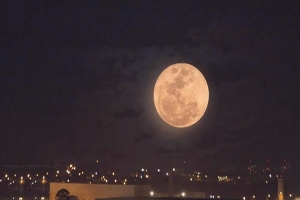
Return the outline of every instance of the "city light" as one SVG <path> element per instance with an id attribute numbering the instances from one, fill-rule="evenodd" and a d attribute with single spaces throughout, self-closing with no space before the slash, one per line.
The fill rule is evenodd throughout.
<path id="1" fill-rule="evenodd" d="M 218 176 L 218 180 L 219 182 L 224 181 L 228 181 L 228 177 L 226 176 Z M 197 177 L 199 177 L 198 175 Z"/>
<path id="2" fill-rule="evenodd" d="M 117 184 L 122 185 L 145 184 L 153 185 L 153 180 L 163 179 L 168 180 L 168 176 L 177 177 L 173 179 L 174 184 L 180 184 L 181 180 L 190 182 L 191 185 L 201 182 L 208 184 L 220 181 L 221 182 L 220 186 L 228 184 L 232 185 L 233 184 L 248 185 L 257 184 L 256 180 L 249 179 L 250 175 L 237 176 L 233 174 L 227 177 L 224 171 L 220 171 L 219 174 L 207 174 L 203 171 L 202 173 L 197 170 L 189 171 L 177 170 L 174 168 L 169 168 L 168 172 L 160 168 L 154 168 L 154 171 L 150 170 L 147 173 L 147 165 L 143 168 L 138 168 L 128 174 L 116 173 L 111 170 L 105 172 L 97 171 L 97 168 L 87 169 L 85 176 L 80 168 L 76 168 L 81 172 L 71 173 L 75 167 L 73 164 L 54 169 L 48 172 L 41 170 L 32 171 L 28 170 L 24 171 L 6 171 L 7 173 L 3 173 L 0 182 L 10 188 L 21 187 L 27 186 L 27 183 L 31 187 L 39 187 L 44 189 L 49 186 L 48 184 L 52 182 L 72 183 L 99 184 Z M 259 171 L 256 173 L 264 173 L 260 180 L 260 184 L 270 187 L 278 187 L 273 184 L 273 181 L 277 180 L 275 177 L 276 173 L 280 175 L 281 174 L 271 170 L 265 172 Z M 240 196 L 241 200 L 252 199 L 261 199 L 261 195 L 258 195 L 260 191 L 253 191 L 253 192 L 246 194 Z M 212 199 L 219 199 L 221 198 L 216 191 L 212 190 L 210 194 L 208 192 L 208 197 Z M 286 198 L 296 197 L 287 191 L 293 191 L 289 190 L 283 191 L 282 189 L 278 191 L 278 195 L 286 194 Z M 177 191 L 177 197 L 186 198 L 189 196 L 185 192 Z M 155 196 L 168 195 L 167 192 L 163 191 L 158 194 L 156 192 Z M 265 192 L 264 197 L 270 200 L 271 195 Z M 154 191 L 148 191 L 150 195 L 154 197 Z M 15 200 L 25 200 L 19 198 L 21 197 L 16 196 Z M 251 171 L 255 174 L 255 168 Z M 244 181 L 237 181 L 237 179 L 241 179 Z M 36 200 L 41 200 L 38 196 Z M 181 179 L 177 179 L 180 175 Z M 72 168 L 68 168 L 72 166 Z"/>

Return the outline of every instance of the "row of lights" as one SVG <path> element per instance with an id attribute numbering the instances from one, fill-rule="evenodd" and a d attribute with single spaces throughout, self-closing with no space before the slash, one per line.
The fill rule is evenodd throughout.
<path id="1" fill-rule="evenodd" d="M 21 176 L 19 182 L 20 184 L 24 184 L 25 182 L 23 176 Z M 42 179 L 41 183 L 44 184 L 47 182 L 45 176 L 43 176 Z M 11 179 L 7 176 L 6 175 L 6 180 L 10 181 L 9 180 Z M 15 183 L 14 179 L 13 181 L 8 184 L 10 185 L 12 184 Z M 32 184 L 36 183 L 38 181 L 34 180 L 36 181 L 32 182 Z M 26 177 L 29 177 L 29 180 L 33 179 L 32 178 L 28 176 Z M 1 182 L 4 180 L 0 179 L 0 183 Z"/>
<path id="2" fill-rule="evenodd" d="M 8 176 L 10 175 L 6 174 L 4 176 L 6 179 L 10 177 Z M 29 174 L 27 174 L 27 178 L 31 178 L 31 175 Z M 16 175 L 15 173 L 13 177 L 17 177 L 17 173 Z M 40 176 L 38 175 L 40 174 L 36 174 L 36 177 Z M 47 175 L 50 173 L 46 172 L 46 176 Z M 23 179 L 23 176 L 20 176 L 21 179 Z"/>
<path id="3" fill-rule="evenodd" d="M 244 196 L 241 198 L 244 200 L 246 200 L 246 197 Z M 269 198 L 272 196 L 269 194 L 266 196 Z M 257 197 L 254 195 L 251 197 L 254 199 Z M 294 195 L 290 194 L 289 193 L 289 197 L 292 197 Z M 278 194 L 282 195 L 284 193 L 281 192 Z"/>
<path id="4" fill-rule="evenodd" d="M 210 198 L 214 198 L 217 197 L 215 198 L 220 199 L 221 198 L 220 195 L 214 196 L 216 195 L 210 195 Z"/>
<path id="5" fill-rule="evenodd" d="M 143 175 L 145 176 L 136 174 L 135 176 L 136 178 L 140 177 L 138 178 L 143 179 L 144 176 L 147 180 L 149 178 L 151 177 L 147 174 Z"/>
<path id="6" fill-rule="evenodd" d="M 186 195 L 185 191 L 184 193 L 183 191 L 180 195 L 181 197 L 185 197 Z M 154 195 L 154 191 L 151 191 L 150 194 L 151 197 L 155 196 Z"/>
<path id="7" fill-rule="evenodd" d="M 147 172 L 149 170 L 142 168 L 141 169 L 142 172 Z M 160 167 L 159 169 L 158 167 L 157 172 L 160 173 L 161 171 Z M 176 168 L 172 168 L 172 171 L 175 172 L 176 170 Z"/>
<path id="8" fill-rule="evenodd" d="M 19 197 L 18 200 L 24 200 L 24 198 L 23 197 Z M 40 200 L 45 200 L 45 197 L 41 197 Z M 15 200 L 17 198 L 14 197 L 11 199 Z M 36 200 L 38 200 L 38 197 L 33 198 Z"/>

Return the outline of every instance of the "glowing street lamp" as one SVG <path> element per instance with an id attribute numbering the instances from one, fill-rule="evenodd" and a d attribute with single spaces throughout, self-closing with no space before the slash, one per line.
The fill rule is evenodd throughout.
<path id="1" fill-rule="evenodd" d="M 150 193 L 150 196 L 154 196 L 154 192 L 152 190 Z"/>

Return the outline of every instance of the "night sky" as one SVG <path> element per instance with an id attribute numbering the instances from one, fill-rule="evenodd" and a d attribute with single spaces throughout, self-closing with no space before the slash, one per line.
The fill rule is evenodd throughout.
<path id="1" fill-rule="evenodd" d="M 275 163 L 286 159 L 292 163 L 295 169 L 300 169 L 300 121 L 300 75 L 299 60 L 300 16 L 296 1 L 212 1 L 173 1 L 55 1 L 50 3 L 29 1 L 11 2 L 1 8 L 0 69 L 0 164 L 11 164 L 52 163 L 56 158 L 58 162 L 90 163 L 99 158 L 99 166 L 105 169 L 129 169 L 183 166 L 192 170 L 230 169 L 248 164 L 250 160 L 262 162 L 267 159 Z M 210 92 L 210 100 L 206 112 L 200 121 L 191 127 L 183 129 L 173 128 L 161 120 L 154 107 L 153 92 L 155 82 L 160 73 L 168 66 L 177 62 L 187 62 L 198 68 L 206 78 Z"/>

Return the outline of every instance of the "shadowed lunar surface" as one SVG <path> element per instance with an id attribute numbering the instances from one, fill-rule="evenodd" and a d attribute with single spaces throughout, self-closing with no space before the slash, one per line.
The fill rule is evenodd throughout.
<path id="1" fill-rule="evenodd" d="M 205 79 L 201 72 L 197 69 L 191 65 L 184 63 L 178 63 L 168 67 L 161 73 L 156 82 L 154 90 L 154 101 L 156 109 L 161 118 L 167 123 L 175 127 L 182 128 L 190 126 L 196 123 L 203 115 L 206 109 L 208 104 L 209 94 L 208 87 Z"/>

